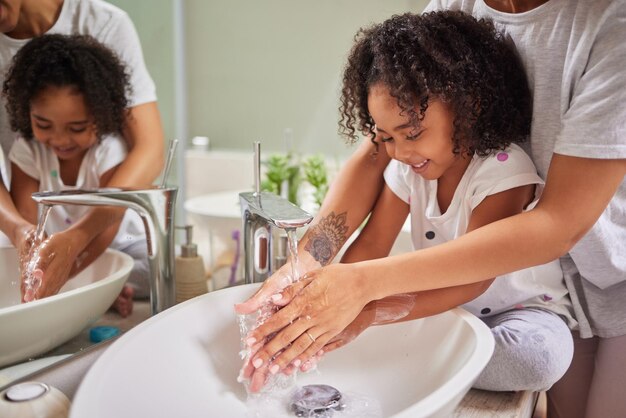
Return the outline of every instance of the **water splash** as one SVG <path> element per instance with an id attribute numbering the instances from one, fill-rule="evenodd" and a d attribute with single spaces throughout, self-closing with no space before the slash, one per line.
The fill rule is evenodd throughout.
<path id="1" fill-rule="evenodd" d="M 255 353 L 246 343 L 246 339 L 251 331 L 257 328 L 270 318 L 279 308 L 268 299 L 257 312 L 247 315 L 238 315 L 238 320 L 241 338 L 241 348 L 240 355 L 243 360 L 246 365 Z M 260 393 L 266 395 L 269 393 L 281 392 L 294 387 L 297 372 L 289 376 L 281 373 L 268 376 L 268 380 Z M 297 251 L 297 246 L 298 240 L 295 228 L 288 228 L 286 232 L 288 240 L 288 257 L 291 267 L 291 282 L 293 283 L 299 280 L 299 261 Z M 248 389 L 249 382 L 240 374 L 238 381 L 244 383 L 248 392 L 249 399 L 260 395 L 258 394 L 252 394 Z M 263 344 L 272 339 L 274 335 L 269 335 Z"/>
<path id="2" fill-rule="evenodd" d="M 37 227 L 35 234 L 35 245 L 39 244 L 43 241 L 45 232 L 45 225 L 52 207 L 51 205 L 46 205 L 42 205 L 42 210 L 39 217 Z"/>
<path id="3" fill-rule="evenodd" d="M 45 226 L 52 206 L 48 205 L 43 205 L 39 218 L 32 246 L 33 250 L 28 255 L 26 260 L 20 260 L 20 265 L 25 265 L 25 268 L 23 272 L 24 280 L 24 300 L 28 302 L 36 299 L 35 296 L 42 283 L 43 272 L 37 268 L 40 261 L 40 257 L 39 253 L 40 245 L 43 241 L 45 237 Z"/>

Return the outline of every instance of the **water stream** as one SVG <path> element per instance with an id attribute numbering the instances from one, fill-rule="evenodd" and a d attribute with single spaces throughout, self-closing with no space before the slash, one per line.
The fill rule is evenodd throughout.
<path id="1" fill-rule="evenodd" d="M 278 307 L 269 300 L 255 313 L 247 315 L 239 315 L 238 319 L 242 341 L 242 350 L 240 354 L 245 363 L 255 354 L 251 348 L 246 345 L 245 340 L 250 332 L 262 324 L 278 310 Z M 290 282 L 295 283 L 299 278 L 299 265 L 297 250 L 297 244 L 298 240 L 295 228 L 285 229 L 288 240 L 288 258 L 291 268 Z M 270 376 L 262 391 L 264 393 L 279 391 L 295 386 L 295 373 L 290 377 L 280 373 L 275 375 Z M 239 380 L 247 387 L 248 383 L 240 376 Z"/>
<path id="2" fill-rule="evenodd" d="M 299 263 L 297 249 L 298 238 L 296 232 L 296 228 L 291 228 L 286 230 L 288 241 L 288 252 L 289 250 L 288 258 L 290 261 L 292 272 L 291 282 L 294 283 L 299 280 L 300 276 L 298 269 Z"/>
<path id="3" fill-rule="evenodd" d="M 35 270 L 40 261 L 39 250 L 39 246 L 43 241 L 45 237 L 45 226 L 52 206 L 48 205 L 42 205 L 35 234 L 31 252 L 26 256 L 27 260 L 20 259 L 20 266 L 26 266 L 23 272 L 24 280 L 24 300 L 29 301 L 34 300 L 36 292 L 40 288 L 42 279 L 40 274 L 35 274 Z"/>

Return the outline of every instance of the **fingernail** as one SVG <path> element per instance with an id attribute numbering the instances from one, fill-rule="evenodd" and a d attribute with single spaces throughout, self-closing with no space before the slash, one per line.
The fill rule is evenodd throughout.
<path id="1" fill-rule="evenodd" d="M 306 362 L 302 365 L 302 370 L 304 371 L 308 371 L 312 366 L 311 362 L 308 361 Z"/>
<path id="2" fill-rule="evenodd" d="M 43 278 L 44 272 L 40 269 L 34 269 L 32 273 L 35 278 L 39 278 L 39 279 Z"/>
<path id="3" fill-rule="evenodd" d="M 253 363 L 252 363 L 255 368 L 258 368 L 262 366 L 263 364 L 263 360 L 260 358 L 258 358 L 254 360 Z"/>
<path id="4" fill-rule="evenodd" d="M 293 366 L 297 368 L 302 364 L 302 361 L 299 359 L 297 359 L 293 361 Z"/>
<path id="5" fill-rule="evenodd" d="M 252 337 L 250 337 L 246 339 L 245 342 L 249 347 L 256 343 L 256 338 Z"/>
<path id="6" fill-rule="evenodd" d="M 280 368 L 279 365 L 275 364 L 271 366 L 269 370 L 272 375 L 274 375 L 278 372 Z"/>
<path id="7" fill-rule="evenodd" d="M 278 293 L 271 296 L 272 301 L 276 302 L 277 301 L 281 300 L 283 296 L 282 295 L 281 293 Z"/>
<path id="8" fill-rule="evenodd" d="M 321 357 L 324 353 L 323 349 L 322 349 L 318 351 L 316 355 L 316 356 Z"/>

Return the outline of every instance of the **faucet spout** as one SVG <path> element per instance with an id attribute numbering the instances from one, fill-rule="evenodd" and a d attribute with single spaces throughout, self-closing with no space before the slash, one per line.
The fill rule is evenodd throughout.
<path id="1" fill-rule="evenodd" d="M 57 205 L 117 206 L 131 209 L 138 213 L 143 222 L 146 233 L 150 271 L 150 291 L 151 309 L 153 315 L 175 305 L 174 254 L 174 206 L 177 193 L 177 188 L 156 188 L 139 190 L 123 189 L 69 190 L 56 192 L 45 192 L 35 193 L 31 196 L 36 202 L 47 205 Z"/>
<path id="2" fill-rule="evenodd" d="M 287 200 L 275 194 L 267 192 L 245 192 L 239 194 L 241 206 L 244 236 L 245 274 L 245 283 L 252 283 L 262 281 L 272 274 L 273 247 L 272 242 L 272 227 L 288 230 L 294 230 L 311 222 L 313 216 Z"/>

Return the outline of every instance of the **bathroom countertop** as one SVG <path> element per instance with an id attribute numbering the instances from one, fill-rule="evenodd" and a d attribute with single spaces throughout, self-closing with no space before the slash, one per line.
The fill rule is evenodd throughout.
<path id="1" fill-rule="evenodd" d="M 490 417 L 505 418 L 531 418 L 537 401 L 538 393 L 529 391 L 521 392 L 492 392 L 474 389 L 471 389 L 458 406 L 454 414 L 453 418 L 486 418 Z"/>
<path id="2" fill-rule="evenodd" d="M 116 312 L 109 310 L 91 326 L 82 331 L 80 334 L 53 350 L 45 354 L 47 356 L 76 353 L 93 344 L 89 338 L 89 332 L 92 327 L 101 326 L 114 326 L 120 329 L 121 335 L 151 316 L 150 313 L 150 304 L 149 300 L 134 300 L 133 313 L 124 319 Z"/>

